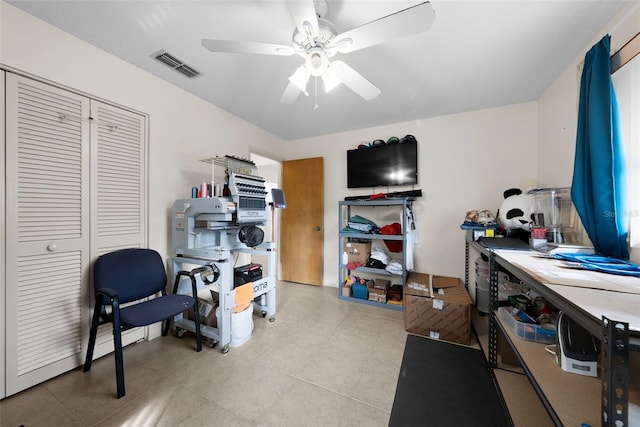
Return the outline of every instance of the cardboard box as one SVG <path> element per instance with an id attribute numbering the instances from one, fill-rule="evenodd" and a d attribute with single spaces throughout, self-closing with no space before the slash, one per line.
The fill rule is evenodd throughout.
<path id="1" fill-rule="evenodd" d="M 384 290 L 386 294 L 390 288 L 391 284 L 390 280 L 377 278 L 373 280 L 373 286 L 375 289 Z"/>
<path id="2" fill-rule="evenodd" d="M 403 289 L 402 285 L 396 284 L 392 285 L 391 285 L 388 291 L 388 296 L 390 301 L 398 302 L 402 302 L 403 296 Z"/>
<path id="3" fill-rule="evenodd" d="M 470 341 L 471 313 L 472 301 L 461 279 L 412 272 L 409 276 L 404 291 L 404 314 L 405 328 L 408 332 L 432 338 L 468 345 Z"/>
<path id="4" fill-rule="evenodd" d="M 217 323 L 216 312 L 214 305 L 210 303 L 205 301 L 199 300 L 198 305 L 200 316 L 200 324 L 213 327 L 217 327 Z M 190 308 L 182 315 L 186 318 L 190 320 L 195 320 L 194 313 L 194 309 Z"/>
<path id="5" fill-rule="evenodd" d="M 371 242 L 362 243 L 358 242 L 345 242 L 343 251 L 347 253 L 348 263 L 360 263 L 364 265 L 368 260 L 370 256 L 371 252 Z"/>
<path id="6" fill-rule="evenodd" d="M 374 279 L 374 280 L 367 282 L 368 292 L 368 300 L 374 301 L 382 303 L 387 303 L 388 291 L 390 287 L 390 281 L 383 279 Z"/>

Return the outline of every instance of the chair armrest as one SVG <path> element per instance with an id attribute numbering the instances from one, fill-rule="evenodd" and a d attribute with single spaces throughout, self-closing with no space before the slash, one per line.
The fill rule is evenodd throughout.
<path id="1" fill-rule="evenodd" d="M 103 305 L 105 303 L 110 304 L 114 302 L 118 302 L 118 296 L 115 290 L 114 290 L 110 288 L 100 288 L 96 290 L 96 299 L 100 298 Z"/>
<path id="2" fill-rule="evenodd" d="M 192 287 L 192 295 L 197 299 L 197 284 L 195 279 L 196 275 L 209 268 L 204 266 L 202 267 L 195 268 L 190 271 L 182 270 L 177 273 L 173 289 L 173 294 L 176 294 L 178 289 L 178 285 L 181 277 L 189 277 Z"/>
<path id="3" fill-rule="evenodd" d="M 117 317 L 118 319 L 118 328 L 119 326 L 119 299 L 116 291 L 110 288 L 100 288 L 96 290 L 95 301 L 96 302 L 95 313 L 99 313 L 99 316 L 107 321 L 112 321 L 112 316 Z M 107 306 L 111 307 L 110 313 L 107 310 Z"/>

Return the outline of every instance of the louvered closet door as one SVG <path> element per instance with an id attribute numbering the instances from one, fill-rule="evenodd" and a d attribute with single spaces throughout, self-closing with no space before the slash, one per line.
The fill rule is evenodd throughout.
<path id="1" fill-rule="evenodd" d="M 123 248 L 147 246 L 146 220 L 147 216 L 146 207 L 146 116 L 92 100 L 91 105 L 91 213 L 91 246 L 92 260 L 104 253 Z M 113 351 L 113 340 L 110 325 L 100 326 L 94 356 L 99 357 Z M 124 332 L 123 339 L 124 345 L 143 339 L 147 328 L 138 328 Z"/>
<path id="2" fill-rule="evenodd" d="M 10 395 L 82 364 L 81 346 L 83 330 L 87 321 L 82 315 L 87 299 L 87 279 L 89 260 L 89 198 L 84 197 L 89 190 L 89 99 L 8 73 L 6 79 L 6 347 L 6 394 Z"/>

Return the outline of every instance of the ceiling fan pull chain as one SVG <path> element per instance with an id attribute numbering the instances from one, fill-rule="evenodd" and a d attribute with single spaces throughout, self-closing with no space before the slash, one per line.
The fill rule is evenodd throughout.
<path id="1" fill-rule="evenodd" d="M 314 110 L 317 110 L 319 107 L 317 100 L 318 96 L 318 78 L 319 77 L 315 76 L 315 101 Z"/>

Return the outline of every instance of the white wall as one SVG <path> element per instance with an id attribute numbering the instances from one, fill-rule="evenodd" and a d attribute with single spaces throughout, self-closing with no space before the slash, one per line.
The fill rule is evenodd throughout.
<path id="1" fill-rule="evenodd" d="M 418 223 L 419 243 L 416 247 L 415 270 L 464 278 L 464 232 L 459 228 L 467 211 L 474 209 L 488 209 L 495 213 L 501 202 L 503 190 L 512 187 L 536 186 L 537 158 L 536 148 L 537 136 L 537 115 L 535 102 L 445 116 L 286 142 L 286 157 L 290 159 L 314 157 L 324 157 L 325 172 L 324 257 L 324 285 L 337 287 L 338 273 L 337 231 L 338 201 L 349 195 L 370 194 L 370 190 L 347 190 L 346 185 L 346 150 L 355 148 L 360 143 L 378 138 L 385 139 L 393 135 L 400 137 L 410 133 L 418 139 L 419 167 L 419 183 L 416 188 L 422 189 L 423 196 L 413 204 Z M 387 191 L 407 190 L 411 187 L 392 188 Z"/>
<path id="2" fill-rule="evenodd" d="M 607 33 L 611 34 L 612 53 L 616 51 L 640 29 L 640 1 L 627 3 L 602 31 L 555 81 L 537 102 L 503 107 L 355 131 L 322 137 L 286 142 L 286 157 L 290 159 L 321 156 L 325 158 L 325 252 L 324 285 L 337 286 L 337 204 L 345 195 L 368 194 L 368 191 L 355 191 L 346 189 L 346 150 L 355 147 L 361 142 L 394 135 L 400 137 L 407 133 L 415 135 L 419 142 L 419 188 L 423 189 L 423 196 L 415 204 L 421 243 L 416 247 L 416 270 L 460 277 L 464 275 L 464 247 L 463 234 L 459 227 L 467 210 L 476 209 L 490 209 L 494 214 L 501 202 L 502 191 L 510 187 L 570 187 L 573 169 L 579 85 L 578 65 L 588 50 Z"/>
<path id="3" fill-rule="evenodd" d="M 337 202 L 347 195 L 367 193 L 346 189 L 346 150 L 356 147 L 362 141 L 414 134 L 419 142 L 419 185 L 424 195 L 415 203 L 420 239 L 416 252 L 416 270 L 461 277 L 464 273 L 463 232 L 458 228 L 468 209 L 498 209 L 503 189 L 514 187 L 570 185 L 575 139 L 577 88 L 576 66 L 585 55 L 580 55 L 537 102 L 521 104 L 359 130 L 321 137 L 286 142 L 226 112 L 55 28 L 5 3 L 0 1 L 0 63 L 137 110 L 150 115 L 150 246 L 162 252 L 168 251 L 170 226 L 169 209 L 174 199 L 189 196 L 191 186 L 207 178 L 210 168 L 197 159 L 232 153 L 247 158 L 251 149 L 248 141 L 260 141 L 260 154 L 270 157 L 291 159 L 321 156 L 325 158 L 325 285 L 337 286 Z M 631 9 L 639 3 L 630 1 L 593 42 L 610 30 L 614 51 L 640 27 L 640 13 Z"/>
<path id="4" fill-rule="evenodd" d="M 175 199 L 190 197 L 192 186 L 210 179 L 210 167 L 198 159 L 230 154 L 248 158 L 251 150 L 250 144 L 259 144 L 261 154 L 282 158 L 282 144 L 279 138 L 223 110 L 64 32 L 4 2 L 0 2 L 0 65 L 25 72 L 114 103 L 148 114 L 150 118 L 149 153 L 149 246 L 168 257 L 170 248 L 170 209 Z"/>
<path id="5" fill-rule="evenodd" d="M 571 64 L 538 100 L 538 121 L 539 137 L 537 142 L 538 148 L 538 175 L 541 186 L 550 187 L 564 187 L 571 186 L 575 148 L 575 142 L 577 126 L 577 111 L 579 92 L 580 73 L 579 66 L 583 61 L 587 51 L 606 34 L 611 34 L 611 53 L 616 52 L 640 30 L 640 2 L 636 1 L 627 3 L 621 10 L 602 30 Z"/>
<path id="6" fill-rule="evenodd" d="M 583 50 L 538 100 L 538 126 L 539 130 L 538 149 L 538 175 L 541 187 L 570 187 L 572 182 L 577 126 L 579 87 L 581 75 L 581 65 L 588 50 L 607 34 L 611 34 L 611 53 L 616 52 L 640 30 L 640 2 L 636 1 L 627 3 L 621 10 Z M 630 255 L 630 260 L 640 264 L 640 251 L 636 248 L 631 248 Z"/>

